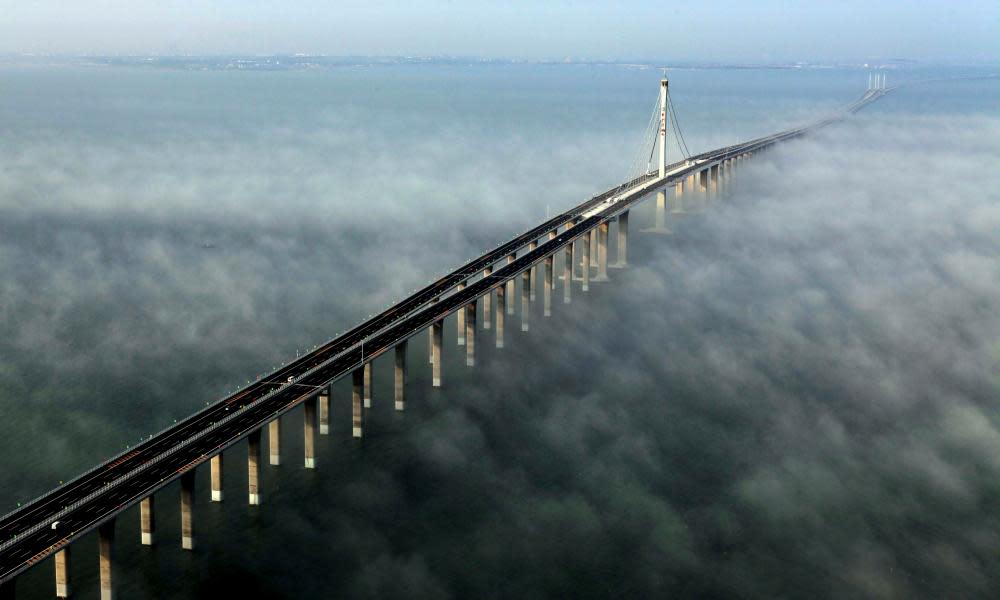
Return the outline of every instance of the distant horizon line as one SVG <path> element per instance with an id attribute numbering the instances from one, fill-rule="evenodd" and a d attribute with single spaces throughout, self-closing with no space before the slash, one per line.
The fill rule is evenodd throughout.
<path id="1" fill-rule="evenodd" d="M 763 61 L 755 61 L 724 59 L 704 60 L 676 60 L 641 58 L 590 58 L 569 56 L 561 58 L 541 57 L 529 58 L 519 57 L 431 54 L 426 55 L 380 54 L 270 53 L 58 53 L 0 52 L 0 62 L 50 60 L 78 61 L 83 60 L 112 62 L 141 60 L 190 61 L 249 60 L 285 60 L 291 62 L 285 66 L 310 66 L 307 61 L 317 61 L 331 65 L 358 64 L 359 60 L 365 63 L 398 64 L 431 64 L 435 63 L 468 64 L 573 65 L 597 65 L 630 66 L 641 68 L 796 68 L 811 67 L 889 68 L 926 67 L 930 66 L 971 67 L 998 66 L 1000 62 L 941 59 L 937 62 L 897 57 L 870 59 L 852 58 L 830 59 L 798 59 Z"/>

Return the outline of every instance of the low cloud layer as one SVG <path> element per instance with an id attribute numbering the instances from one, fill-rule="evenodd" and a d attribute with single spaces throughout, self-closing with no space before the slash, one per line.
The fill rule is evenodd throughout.
<path id="1" fill-rule="evenodd" d="M 430 390 L 424 343 L 411 344 L 411 401 L 404 416 L 391 411 L 391 366 L 376 364 L 376 400 L 364 445 L 348 439 L 347 388 L 336 388 L 332 435 L 320 441 L 317 472 L 302 471 L 299 414 L 286 419 L 286 464 L 266 469 L 261 510 L 244 508 L 242 448 L 228 454 L 225 506 L 209 505 L 203 478 L 197 508 L 199 549 L 193 561 L 178 548 L 173 488 L 161 494 L 161 545 L 154 554 L 138 548 L 137 516 L 126 513 L 119 524 L 122 593 L 136 597 L 196 597 L 243 590 L 261 597 L 886 597 L 995 596 L 1000 526 L 992 516 L 1000 489 L 1000 424 L 994 404 L 1000 390 L 1000 286 L 999 117 L 989 114 L 920 115 L 889 109 L 860 116 L 748 163 L 712 210 L 675 220 L 669 238 L 640 235 L 651 208 L 634 210 L 631 267 L 567 306 L 557 303 L 551 322 L 535 314 L 531 333 L 509 332 L 508 349 L 494 350 L 491 332 L 480 332 L 478 367 L 463 366 L 449 326 L 443 391 Z M 568 132 L 540 150 L 509 135 L 496 140 L 500 168 L 491 173 L 464 171 L 461 154 L 477 150 L 470 138 L 445 132 L 432 142 L 408 142 L 400 149 L 415 162 L 384 181 L 367 156 L 330 162 L 307 141 L 268 148 L 262 140 L 215 145 L 212 152 L 161 151 L 133 162 L 114 144 L 95 150 L 53 140 L 52 156 L 79 155 L 46 172 L 43 146 L 20 148 L 4 162 L 0 311 L 5 455 L 18 458 L 0 473 L 6 502 L 36 494 L 137 436 L 151 432 L 307 344 L 320 341 L 444 269 L 540 219 L 539 202 L 506 203 L 507 195 L 537 188 L 567 203 L 593 193 L 608 137 L 585 138 L 577 155 Z M 451 174 L 479 197 L 433 197 L 437 221 L 427 222 L 414 204 L 437 193 L 414 175 L 427 169 Z M 75 557 L 79 590 L 96 590 L 96 563 L 87 540 Z M 336 192 L 345 202 L 310 209 L 324 189 L 353 178 L 359 189 Z M 27 574 L 20 589 L 49 595 L 51 570 L 42 567 Z M 579 157 L 551 187 L 546 166 L 558 150 Z M 276 208 L 266 190 L 277 180 L 284 205 Z M 328 131 L 316 148 L 366 143 L 330 139 Z M 384 191 L 388 200 L 360 209 L 355 204 Z M 277 174 L 289 165 L 305 165 L 293 178 Z M 203 168 L 201 178 L 177 177 Z"/>

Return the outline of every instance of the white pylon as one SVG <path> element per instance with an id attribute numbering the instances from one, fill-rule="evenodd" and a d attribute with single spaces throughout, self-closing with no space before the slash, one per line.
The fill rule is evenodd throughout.
<path id="1" fill-rule="evenodd" d="M 660 84 L 660 114 L 659 145 L 660 149 L 659 156 L 659 178 L 665 177 L 666 171 L 666 138 L 668 81 L 665 75 Z"/>

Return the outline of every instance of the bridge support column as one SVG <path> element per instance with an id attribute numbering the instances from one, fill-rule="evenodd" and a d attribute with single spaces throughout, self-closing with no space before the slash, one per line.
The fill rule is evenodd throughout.
<path id="1" fill-rule="evenodd" d="M 432 326 L 434 343 L 434 363 L 432 373 L 432 387 L 441 387 L 442 373 L 442 348 L 443 326 L 444 321 L 442 319 L 434 322 Z"/>
<path id="2" fill-rule="evenodd" d="M 194 525 L 193 518 L 195 475 L 195 470 L 191 469 L 183 473 L 180 478 L 181 492 L 180 492 L 182 549 L 189 550 L 194 550 Z"/>
<path id="3" fill-rule="evenodd" d="M 363 426 L 364 418 L 363 401 L 364 371 L 363 367 L 358 367 L 352 371 L 352 437 L 357 438 L 361 438 L 363 434 Z"/>
<path id="4" fill-rule="evenodd" d="M 330 385 L 323 389 L 320 393 L 318 401 L 319 425 L 319 435 L 329 435 L 329 425 L 330 405 L 333 388 L 332 382 Z"/>
<path id="5" fill-rule="evenodd" d="M 221 502 L 223 499 L 223 455 L 221 451 L 220 453 L 214 456 L 210 460 L 211 482 L 211 500 L 214 502 Z"/>
<path id="6" fill-rule="evenodd" d="M 564 251 L 563 299 L 563 303 L 567 304 L 571 303 L 572 284 L 574 259 L 573 254 L 574 242 L 571 242 L 565 246 Z"/>
<path id="7" fill-rule="evenodd" d="M 570 243 L 569 248 L 570 254 L 572 255 L 571 274 L 572 281 L 581 281 L 583 276 L 578 273 L 582 270 L 583 260 L 581 254 L 583 246 L 582 236 L 576 238 Z"/>
<path id="8" fill-rule="evenodd" d="M 464 310 L 459 310 L 457 313 L 457 346 L 464 346 L 466 342 L 466 333 L 465 320 L 466 316 Z M 465 282 L 461 282 L 455 287 L 459 291 L 464 290 L 466 286 Z"/>
<path id="9" fill-rule="evenodd" d="M 115 595 L 116 586 L 114 585 L 113 572 L 115 532 L 115 527 L 116 519 L 113 518 L 98 527 L 99 564 L 101 600 L 113 600 Z"/>
<path id="10" fill-rule="evenodd" d="M 703 209 L 707 205 L 708 199 L 708 193 L 709 187 L 708 180 L 709 176 L 708 169 L 699 172 L 698 177 L 698 185 L 700 205 Z"/>
<path id="11" fill-rule="evenodd" d="M 676 214 L 684 214 L 684 200 L 683 198 L 685 190 L 685 182 L 681 179 L 674 187 L 674 192 L 671 213 Z"/>
<path id="12" fill-rule="evenodd" d="M 304 435 L 304 467 L 308 469 L 315 469 L 315 449 L 316 427 L 316 410 L 317 400 L 316 396 L 312 396 L 303 402 L 304 427 L 303 431 Z"/>
<path id="13" fill-rule="evenodd" d="M 531 268 L 521 273 L 522 278 L 521 299 L 521 331 L 525 332 L 529 331 L 530 315 L 531 311 L 530 307 L 531 275 Z"/>
<path id="14" fill-rule="evenodd" d="M 281 461 L 281 418 L 280 416 L 272 420 L 268 425 L 269 460 L 271 465 L 280 465 Z"/>
<path id="15" fill-rule="evenodd" d="M 154 496 L 150 495 L 140 501 L 140 522 L 141 544 L 149 546 L 153 545 L 155 532 L 155 505 Z"/>
<path id="16" fill-rule="evenodd" d="M 548 242 L 554 240 L 559 234 L 559 228 L 557 227 L 548 233 Z M 555 276 L 555 253 L 549 256 L 549 260 L 553 261 L 553 276 Z M 571 223 L 566 224 L 566 232 L 574 225 Z M 552 289 L 555 289 L 555 284 L 553 281 Z M 548 315 L 544 316 L 551 316 L 551 309 Z M 551 305 L 551 298 L 550 303 Z"/>
<path id="17" fill-rule="evenodd" d="M 54 557 L 56 598 L 67 598 L 71 595 L 70 578 L 71 546 L 67 545 L 61 550 L 56 553 Z"/>
<path id="18" fill-rule="evenodd" d="M 654 223 L 652 227 L 643 230 L 644 233 L 663 234 L 665 235 L 673 232 L 666 226 L 666 194 L 664 188 L 656 192 L 656 199 L 654 211 Z"/>
<path id="19" fill-rule="evenodd" d="M 403 411 L 405 407 L 405 390 L 407 371 L 407 341 L 404 340 L 395 346 L 394 374 L 394 402 L 395 410 L 399 411 Z"/>
<path id="20" fill-rule="evenodd" d="M 597 256 L 597 274 L 592 281 L 609 281 L 607 272 L 608 262 L 608 250 L 609 224 L 606 220 L 605 222 L 600 223 L 596 229 L 597 233 L 597 241 L 598 245 Z"/>
<path id="21" fill-rule="evenodd" d="M 492 326 L 492 289 L 482 296 L 483 304 L 483 321 L 482 325 L 484 330 L 490 330 Z M 485 267 L 483 275 L 483 279 L 488 279 L 492 273 L 492 267 Z"/>
<path id="22" fill-rule="evenodd" d="M 610 266 L 613 268 L 624 268 L 628 266 L 627 258 L 628 248 L 628 223 L 629 211 L 626 210 L 620 214 L 617 219 L 617 250 L 616 263 Z"/>
<path id="23" fill-rule="evenodd" d="M 496 348 L 504 348 L 504 334 L 506 294 L 507 285 L 504 284 L 496 288 L 497 301 L 496 314 L 496 331 L 495 342 Z"/>
<path id="24" fill-rule="evenodd" d="M 598 232 L 597 228 L 592 228 L 589 233 L 589 242 L 590 246 L 589 259 L 589 264 L 592 266 L 596 266 L 598 262 Z"/>
<path id="25" fill-rule="evenodd" d="M 532 264 L 532 267 L 528 270 L 529 274 L 529 279 L 531 283 L 529 287 L 529 299 L 532 303 L 536 301 L 536 296 L 535 285 L 537 281 L 536 272 L 536 266 Z M 529 251 L 533 251 L 537 248 L 538 244 L 537 240 L 534 240 L 529 243 Z"/>
<path id="26" fill-rule="evenodd" d="M 470 367 L 475 366 L 475 341 L 477 314 L 477 301 L 475 299 L 464 307 L 466 326 L 466 365 Z"/>
<path id="27" fill-rule="evenodd" d="M 716 198 L 719 192 L 720 165 L 716 164 L 709 169 L 710 187 L 709 192 L 712 199 Z"/>
<path id="28" fill-rule="evenodd" d="M 434 360 L 433 355 L 433 329 L 430 327 L 428 327 L 428 350 L 429 364 L 433 364 Z M 430 303 L 437 303 L 440 298 L 434 298 Z"/>
<path id="29" fill-rule="evenodd" d="M 259 505 L 261 500 L 259 483 L 259 479 L 261 456 L 261 445 L 262 429 L 257 429 L 249 434 L 248 439 L 248 505 Z"/>
<path id="30" fill-rule="evenodd" d="M 582 254 L 583 265 L 582 272 L 582 291 L 586 292 L 589 291 L 590 269 L 591 241 L 592 236 L 589 232 L 581 237 L 583 245 Z"/>
<path id="31" fill-rule="evenodd" d="M 552 294 L 554 269 L 554 255 L 550 255 L 545 258 L 544 265 L 543 307 L 543 317 L 551 317 Z"/>
<path id="32" fill-rule="evenodd" d="M 506 282 L 506 294 L 509 301 L 506 306 L 508 315 L 513 315 L 515 310 L 514 304 L 515 282 L 513 277 Z M 507 256 L 507 263 L 508 265 L 514 262 L 515 258 L 515 254 L 511 254 Z"/>
<path id="33" fill-rule="evenodd" d="M 364 364 L 364 408 L 371 408 L 372 402 L 372 362 L 370 361 Z"/>

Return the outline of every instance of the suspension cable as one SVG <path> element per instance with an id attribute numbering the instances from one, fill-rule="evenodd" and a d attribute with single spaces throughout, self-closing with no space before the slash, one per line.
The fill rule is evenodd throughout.
<path id="1" fill-rule="evenodd" d="M 690 158 L 690 153 L 679 124 L 679 120 L 676 114 L 673 101 L 668 92 L 667 101 L 669 111 L 671 116 L 672 127 L 675 133 L 678 146 L 678 148 L 683 155 L 685 159 Z"/>

